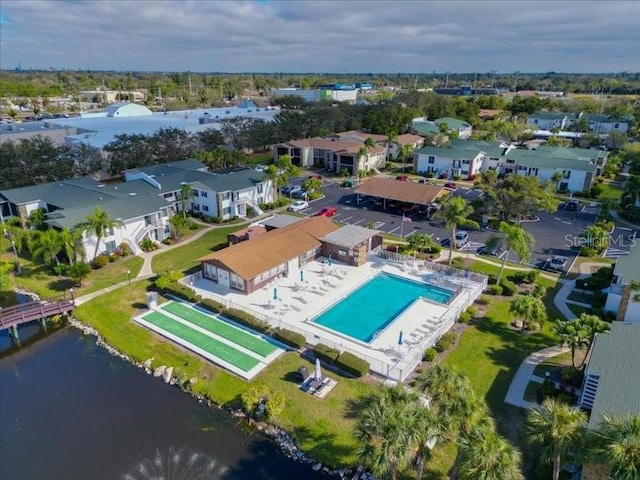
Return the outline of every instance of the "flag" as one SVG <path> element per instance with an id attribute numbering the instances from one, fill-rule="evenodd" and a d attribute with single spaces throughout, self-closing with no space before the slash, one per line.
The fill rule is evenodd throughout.
<path id="1" fill-rule="evenodd" d="M 412 219 L 410 217 L 404 216 L 404 215 L 403 213 L 402 221 L 405 222 L 410 222 L 408 223 L 412 222 Z"/>

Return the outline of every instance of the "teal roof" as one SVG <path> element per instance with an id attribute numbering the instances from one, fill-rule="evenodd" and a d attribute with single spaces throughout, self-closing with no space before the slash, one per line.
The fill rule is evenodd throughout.
<path id="1" fill-rule="evenodd" d="M 461 120 L 450 117 L 442 117 L 444 118 L 439 118 L 433 121 L 438 125 L 446 123 L 449 128 L 453 130 L 460 130 L 468 128 L 472 126 L 468 123 Z"/>
<path id="2" fill-rule="evenodd" d="M 505 154 L 507 148 L 500 145 L 500 143 L 457 139 L 452 141 L 450 147 L 426 146 L 415 150 L 414 153 L 426 155 L 432 155 L 455 159 L 468 159 L 473 158 L 481 152 L 490 157 L 502 159 L 513 159 L 517 165 L 534 168 L 579 170 L 593 172 L 597 168 L 590 161 L 594 156 L 587 157 L 583 156 L 584 152 L 596 152 L 595 150 L 573 149 L 558 147 L 547 147 L 535 150 L 512 148 Z"/>
<path id="3" fill-rule="evenodd" d="M 429 135 L 436 134 L 440 133 L 438 126 L 432 122 L 418 121 L 420 122 L 413 122 L 411 126 L 413 130 L 419 134 L 424 135 Z"/>
<path id="4" fill-rule="evenodd" d="M 545 111 L 540 111 L 529 115 L 529 118 L 535 118 L 547 120 L 561 120 L 565 118 L 570 118 L 578 116 L 572 113 L 559 112 Z"/>
<path id="5" fill-rule="evenodd" d="M 585 114 L 586 119 L 590 122 L 602 123 L 625 122 L 631 122 L 633 119 L 633 117 L 628 115 L 619 117 L 615 117 L 610 115 L 600 114 Z"/>

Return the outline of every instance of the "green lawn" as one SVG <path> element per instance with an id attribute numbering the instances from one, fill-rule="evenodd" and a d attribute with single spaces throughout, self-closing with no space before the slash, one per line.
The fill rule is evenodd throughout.
<path id="1" fill-rule="evenodd" d="M 601 195 L 598 196 L 597 200 L 602 201 L 608 200 L 619 201 L 624 191 L 621 187 L 612 184 L 605 181 L 599 185 L 603 188 Z"/>
<path id="2" fill-rule="evenodd" d="M 143 310 L 146 290 L 151 284 L 147 281 L 137 281 L 130 287 L 119 289 L 101 296 L 82 305 L 76 310 L 76 317 L 97 329 L 107 342 L 129 356 L 135 361 L 142 362 L 153 356 L 153 368 L 162 365 L 173 366 L 175 375 L 183 381 L 193 377 L 199 378 L 193 390 L 222 405 L 236 404 L 241 393 L 256 382 L 264 382 L 270 389 L 284 393 L 287 399 L 287 405 L 280 419 L 281 425 L 293 434 L 300 447 L 315 458 L 330 465 L 356 465 L 355 446 L 351 433 L 359 407 L 357 400 L 360 396 L 373 393 L 378 386 L 359 380 L 339 377 L 328 372 L 330 376 L 338 380 L 338 385 L 327 397 L 321 400 L 300 391 L 293 375 L 301 365 L 312 371 L 314 365 L 292 352 L 284 354 L 257 376 L 252 382 L 248 382 L 214 366 L 209 362 L 179 347 L 145 328 L 134 323 L 131 318 Z"/>
<path id="3" fill-rule="evenodd" d="M 194 241 L 185 245 L 157 255 L 152 260 L 152 268 L 155 273 L 160 273 L 168 271 L 185 271 L 197 267 L 199 263 L 198 259 L 214 251 L 224 248 L 227 244 L 227 235 L 244 227 L 247 224 L 236 224 L 232 226 L 213 229 Z"/>

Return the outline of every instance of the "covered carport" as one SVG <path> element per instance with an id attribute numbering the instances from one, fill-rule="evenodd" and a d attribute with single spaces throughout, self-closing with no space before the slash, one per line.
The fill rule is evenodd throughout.
<path id="1" fill-rule="evenodd" d="M 357 204 L 360 204 L 362 195 L 375 197 L 383 200 L 383 209 L 386 209 L 387 200 L 428 207 L 440 196 L 447 191 L 441 186 L 437 185 L 423 184 L 414 182 L 397 180 L 379 177 L 374 177 L 365 181 L 354 190 L 357 195 Z"/>

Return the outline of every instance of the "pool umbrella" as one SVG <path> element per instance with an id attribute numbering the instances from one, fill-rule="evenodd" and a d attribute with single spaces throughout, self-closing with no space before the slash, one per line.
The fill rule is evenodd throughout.
<path id="1" fill-rule="evenodd" d="M 321 372 L 320 359 L 318 358 L 316 358 L 315 368 L 314 375 L 314 379 L 318 381 L 320 381 L 322 377 Z"/>
<path id="2" fill-rule="evenodd" d="M 278 299 L 277 292 L 277 288 L 274 287 L 273 296 L 273 300 L 277 300 Z"/>
<path id="3" fill-rule="evenodd" d="M 400 331 L 398 341 L 398 345 L 401 346 L 403 345 L 403 331 Z"/>
<path id="4" fill-rule="evenodd" d="M 328 257 L 328 265 L 331 266 L 332 264 L 332 258 L 330 254 Z"/>
<path id="5" fill-rule="evenodd" d="M 304 281 L 304 275 L 302 270 L 300 270 L 300 281 Z"/>

